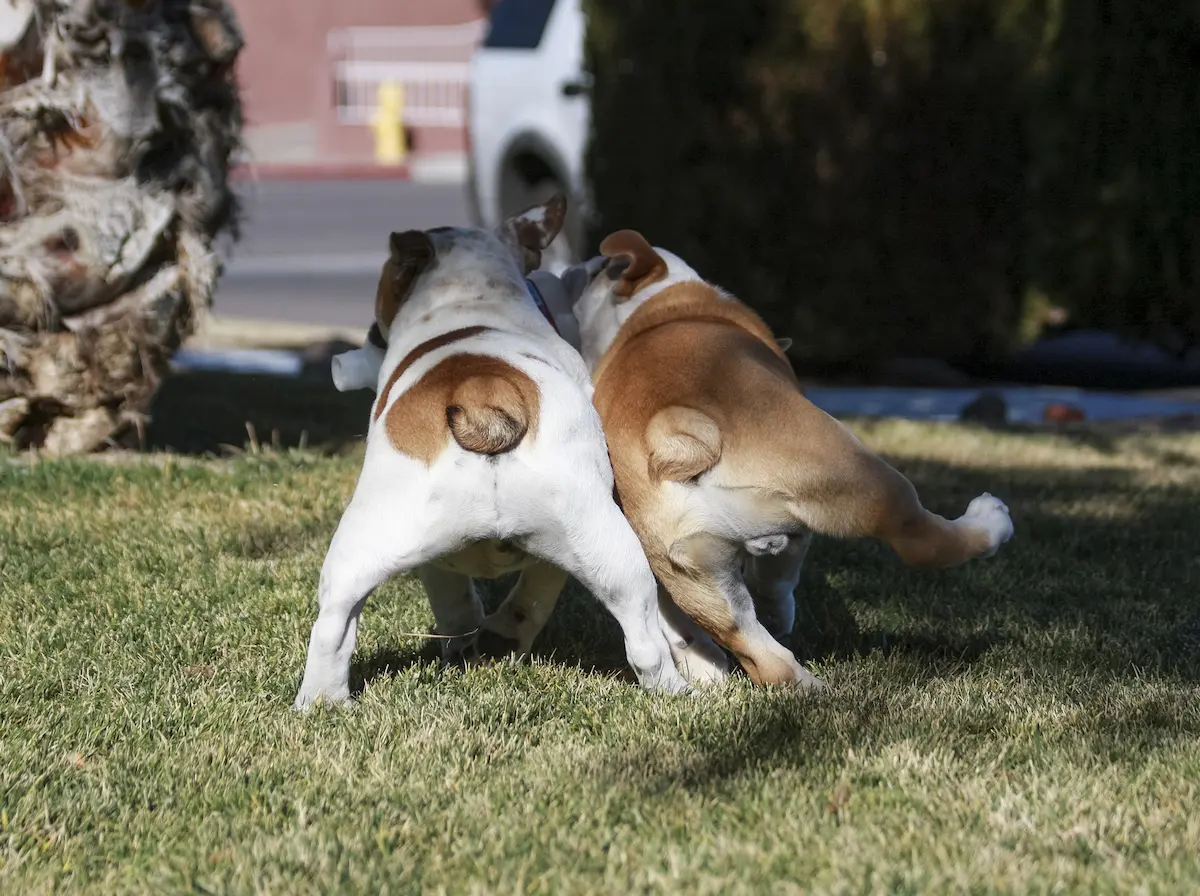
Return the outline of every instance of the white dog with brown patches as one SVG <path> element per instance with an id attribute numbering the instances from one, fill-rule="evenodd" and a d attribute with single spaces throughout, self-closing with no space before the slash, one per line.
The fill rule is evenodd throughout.
<path id="1" fill-rule="evenodd" d="M 911 482 L 860 443 L 846 427 L 805 399 L 782 349 L 761 319 L 742 303 L 706 281 L 676 255 L 652 247 L 634 230 L 609 235 L 600 248 L 607 260 L 576 303 L 584 359 L 593 372 L 595 403 L 604 426 L 622 508 L 640 539 L 656 575 L 684 616 L 664 599 L 663 610 L 676 663 L 696 684 L 725 677 L 728 662 L 713 640 L 729 649 L 756 683 L 814 687 L 821 685 L 775 637 L 790 631 L 795 617 L 794 591 L 812 532 L 842 537 L 872 536 L 887 542 L 908 565 L 944 568 L 993 554 L 1014 532 L 1006 505 L 986 493 L 972 500 L 963 516 L 951 521 L 923 509 Z"/>
<path id="2" fill-rule="evenodd" d="M 497 655 L 528 652 L 570 573 L 603 602 L 622 627 L 628 659 L 644 688 L 672 692 L 686 689 L 660 627 L 656 584 L 638 539 L 613 500 L 613 477 L 587 370 L 577 352 L 558 336 L 524 281 L 562 225 L 566 202 L 558 197 L 490 230 L 447 228 L 392 234 L 376 300 L 376 325 L 384 345 L 341 359 L 340 386 L 353 388 L 377 370 L 375 399 L 360 479 L 331 543 L 319 580 L 319 615 L 312 629 L 304 677 L 294 706 L 303 709 L 319 699 L 338 703 L 349 700 L 349 672 L 359 616 L 370 592 L 392 575 L 415 569 L 427 591 L 439 634 L 462 636 L 448 646 L 450 655 Z M 511 594 L 496 613 L 486 618 L 470 577 L 494 577 L 516 569 L 522 572 Z"/>

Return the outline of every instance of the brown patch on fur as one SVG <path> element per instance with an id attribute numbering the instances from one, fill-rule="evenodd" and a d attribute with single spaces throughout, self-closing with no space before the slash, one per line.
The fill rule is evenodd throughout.
<path id="1" fill-rule="evenodd" d="M 875 534 L 888 542 L 906 565 L 927 568 L 944 568 L 958 565 L 992 548 L 989 534 L 986 530 L 961 523 L 955 523 L 923 510 L 899 519 L 885 519 L 880 522 Z"/>
<path id="2" fill-rule="evenodd" d="M 797 664 L 793 657 L 791 661 L 762 645 L 753 643 L 742 635 L 740 631 L 734 631 L 727 636 L 727 645 L 754 684 L 758 686 L 775 685 L 792 686 L 798 685 Z"/>
<path id="3" fill-rule="evenodd" d="M 484 326 L 473 326 L 449 331 L 432 338 L 418 345 L 406 355 L 392 372 L 377 400 L 374 412 L 373 419 L 377 420 L 385 407 L 390 390 L 402 375 L 417 361 L 426 354 L 451 343 L 477 335 L 491 329 Z"/>
<path id="4" fill-rule="evenodd" d="M 473 361 L 469 375 L 460 366 L 454 373 L 464 376 L 450 396 L 451 403 L 446 408 L 446 422 L 454 439 L 463 449 L 476 453 L 494 455 L 509 451 L 517 446 L 536 419 L 540 403 L 540 397 L 532 380 L 522 371 L 499 359 L 481 357 Z"/>
<path id="5" fill-rule="evenodd" d="M 414 230 L 401 233 L 392 233 L 389 239 L 390 256 L 384 264 L 378 284 L 375 309 L 377 322 L 383 332 L 389 331 L 400 307 L 411 293 L 416 280 L 435 258 L 435 249 L 427 233 Z"/>
<path id="6" fill-rule="evenodd" d="M 625 259 L 629 262 L 624 268 L 612 267 L 610 277 L 619 272 L 620 280 L 613 286 L 613 294 L 625 300 L 642 289 L 666 277 L 668 273 L 668 265 L 641 234 L 633 230 L 621 230 L 608 235 L 599 246 L 601 254 L 611 259 Z"/>
<path id="7" fill-rule="evenodd" d="M 725 555 L 731 554 L 714 538 L 701 535 L 671 546 L 668 558 L 656 557 L 651 563 L 655 573 L 676 604 L 716 641 L 730 650 L 756 685 L 797 685 L 800 681 L 801 667 L 782 646 L 747 636 L 737 624 L 721 583 L 728 573 L 721 571 L 728 561 Z"/>
<path id="8" fill-rule="evenodd" d="M 703 570 L 672 561 L 678 557 L 660 560 L 655 569 L 656 574 L 676 604 L 711 636 L 727 646 L 737 633 L 736 624 L 727 599 L 712 576 Z"/>
<path id="9" fill-rule="evenodd" d="M 538 268 L 541 262 L 541 254 L 551 243 L 560 231 L 565 221 L 567 210 L 567 200 L 563 194 L 556 193 L 544 203 L 532 206 L 506 220 L 505 224 L 510 228 L 520 254 L 524 276 Z M 530 212 L 539 208 L 543 211 L 540 221 L 523 218 Z"/>
<path id="10" fill-rule="evenodd" d="M 631 343 L 649 335 L 658 328 L 673 324 L 717 324 L 740 330 L 765 346 L 778 361 L 771 366 L 798 389 L 799 385 L 786 355 L 763 320 L 747 306 L 738 301 L 722 297 L 712 285 L 698 281 L 688 281 L 668 287 L 641 306 L 626 322 L 599 363 L 593 377 L 598 386 L 608 367 L 625 352 Z M 638 352 L 644 351 L 639 345 Z"/>
<path id="11" fill-rule="evenodd" d="M 568 208 L 567 198 L 562 194 L 556 192 L 544 205 L 543 230 L 549 237 L 542 248 L 548 247 L 561 230 L 565 222 Z"/>
<path id="12" fill-rule="evenodd" d="M 535 383 L 528 375 L 500 358 L 471 354 L 455 354 L 438 363 L 391 405 L 384 418 L 389 440 L 397 450 L 429 465 L 437 458 L 451 437 L 466 451 L 494 456 L 512 450 L 528 435 L 536 434 L 540 411 L 540 395 Z"/>

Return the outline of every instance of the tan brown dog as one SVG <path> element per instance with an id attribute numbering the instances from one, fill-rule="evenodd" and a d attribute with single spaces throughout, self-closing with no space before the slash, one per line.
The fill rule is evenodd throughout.
<path id="1" fill-rule="evenodd" d="M 845 426 L 804 398 L 785 354 L 763 321 L 743 304 L 701 278 L 676 255 L 652 247 L 634 230 L 609 235 L 600 248 L 608 261 L 583 292 L 576 306 L 584 358 L 593 372 L 596 405 L 605 430 L 622 507 L 643 545 L 653 570 L 674 601 L 704 632 L 663 602 L 674 658 L 684 676 L 697 683 L 723 677 L 728 665 L 703 632 L 731 650 L 756 684 L 820 685 L 774 637 L 790 630 L 794 621 L 794 591 L 811 532 L 841 537 L 870 536 L 885 540 L 907 565 L 948 568 L 994 552 L 1013 535 L 1008 508 L 987 493 L 971 501 L 964 516 L 950 521 L 923 508 L 910 481 L 861 444 Z"/>

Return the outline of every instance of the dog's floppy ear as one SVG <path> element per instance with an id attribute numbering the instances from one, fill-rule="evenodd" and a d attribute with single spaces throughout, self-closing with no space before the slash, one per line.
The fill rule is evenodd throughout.
<path id="1" fill-rule="evenodd" d="M 376 317 L 379 328 L 385 335 L 390 329 L 399 307 L 409 295 L 416 280 L 434 259 L 435 249 L 429 235 L 423 231 L 413 230 L 400 233 L 391 233 L 389 240 L 389 257 L 382 271 L 377 291 L 376 308 Z"/>
<path id="2" fill-rule="evenodd" d="M 600 252 L 611 260 L 605 269 L 608 278 L 619 281 L 613 285 L 613 295 L 620 301 L 627 299 L 643 288 L 666 277 L 668 272 L 668 265 L 641 234 L 633 230 L 621 230 L 611 234 L 600 244 Z"/>
<path id="3" fill-rule="evenodd" d="M 557 192 L 544 203 L 533 206 L 503 221 L 498 229 L 502 238 L 508 244 L 522 264 L 522 273 L 526 274 L 540 266 L 542 251 L 548 247 L 562 229 L 567 214 L 567 200 L 563 194 Z"/>

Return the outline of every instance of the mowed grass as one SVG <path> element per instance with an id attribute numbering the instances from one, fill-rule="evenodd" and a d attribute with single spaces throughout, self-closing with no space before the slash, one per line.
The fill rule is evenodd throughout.
<path id="1" fill-rule="evenodd" d="M 985 489 L 1011 504 L 1017 536 L 996 559 L 941 573 L 908 571 L 879 544 L 818 540 L 800 586 L 796 646 L 831 686 L 820 698 L 750 688 L 744 678 L 700 699 L 648 697 L 626 679 L 617 626 L 575 586 L 557 609 L 534 662 L 463 671 L 440 668 L 426 639 L 432 616 L 413 580 L 391 582 L 367 605 L 354 665 L 361 693 L 352 710 L 292 714 L 323 552 L 357 476 L 359 457 L 278 451 L 212 461 L 162 455 L 56 462 L 0 459 L 0 892 L 412 893 L 1197 892 L 1200 878 L 1200 436 L 1080 437 L 1017 434 L 897 422 L 856 427 L 915 481 L 927 505 L 952 516 Z"/>

